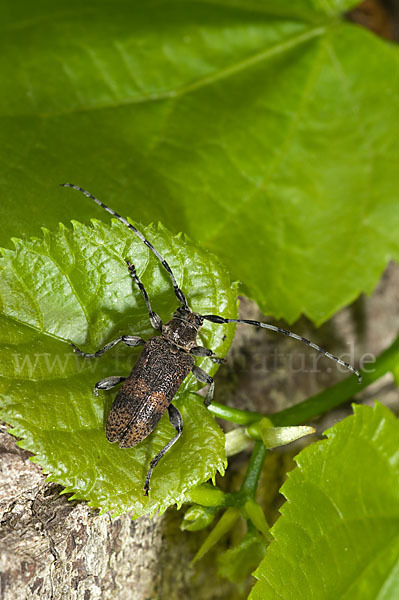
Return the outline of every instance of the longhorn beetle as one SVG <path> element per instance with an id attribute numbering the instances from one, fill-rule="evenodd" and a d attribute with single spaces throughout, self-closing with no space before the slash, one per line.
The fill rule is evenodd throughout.
<path id="1" fill-rule="evenodd" d="M 170 422 L 177 433 L 152 460 L 146 476 L 144 487 L 145 495 L 148 496 L 150 481 L 153 470 L 163 456 L 177 441 L 181 435 L 183 428 L 182 416 L 172 401 L 180 386 L 190 372 L 202 383 L 210 384 L 205 400 L 205 405 L 209 406 L 213 398 L 214 384 L 213 378 L 195 364 L 194 357 L 208 357 L 215 363 L 221 363 L 225 360 L 216 356 L 212 350 L 197 345 L 196 338 L 204 320 L 218 324 L 235 323 L 243 323 L 278 332 L 305 343 L 351 371 L 361 380 L 361 375 L 355 368 L 303 337 L 276 326 L 252 320 L 227 318 L 216 315 L 201 315 L 192 311 L 183 292 L 179 287 L 168 263 L 140 231 L 126 220 L 87 191 L 73 184 L 65 183 L 60 186 L 72 188 L 82 193 L 132 230 L 155 255 L 169 274 L 177 298 L 181 306 L 176 310 L 168 323 L 162 324 L 161 318 L 152 309 L 148 295 L 136 272 L 134 265 L 127 259 L 126 263 L 131 277 L 142 293 L 149 315 L 151 326 L 161 334 L 146 341 L 135 335 L 123 335 L 112 341 L 93 353 L 85 353 L 71 343 L 75 353 L 85 358 L 97 358 L 121 342 L 132 347 L 144 345 L 144 349 L 138 358 L 129 376 L 110 376 L 96 383 L 94 387 L 94 395 L 98 396 L 98 390 L 108 390 L 123 382 L 122 386 L 113 402 L 106 425 L 106 437 L 110 443 L 118 442 L 121 448 L 133 447 L 142 441 L 153 431 L 163 414 L 167 409 Z"/>

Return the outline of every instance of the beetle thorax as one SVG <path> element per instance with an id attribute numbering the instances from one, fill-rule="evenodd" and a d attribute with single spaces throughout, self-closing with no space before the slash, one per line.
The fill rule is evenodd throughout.
<path id="1" fill-rule="evenodd" d="M 198 331 L 202 324 L 202 318 L 195 313 L 180 308 L 174 313 L 173 318 L 162 327 L 162 336 L 175 345 L 187 351 L 196 346 L 196 339 Z"/>

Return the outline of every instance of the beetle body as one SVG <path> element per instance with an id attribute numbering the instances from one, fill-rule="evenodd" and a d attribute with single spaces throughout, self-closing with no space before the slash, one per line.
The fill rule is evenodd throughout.
<path id="1" fill-rule="evenodd" d="M 121 448 L 126 448 L 134 446 L 143 440 L 152 432 L 173 399 L 183 381 L 192 370 L 194 365 L 194 358 L 189 353 L 190 348 L 194 346 L 197 329 L 188 322 L 176 317 L 163 326 L 163 332 L 161 336 L 154 337 L 147 341 L 130 374 L 123 384 L 115 399 L 108 417 L 106 428 L 106 436 L 109 442 L 118 442 Z"/>

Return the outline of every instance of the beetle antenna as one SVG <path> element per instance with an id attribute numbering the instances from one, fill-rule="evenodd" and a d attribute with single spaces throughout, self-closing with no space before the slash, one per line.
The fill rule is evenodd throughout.
<path id="1" fill-rule="evenodd" d="M 186 298 L 183 292 L 179 287 L 168 263 L 154 247 L 144 236 L 144 235 L 123 217 L 107 206 L 102 202 L 83 188 L 70 183 L 64 183 L 59 185 L 62 187 L 70 187 L 80 192 L 100 206 L 124 224 L 138 236 L 143 242 L 155 255 L 161 263 L 168 273 L 172 281 L 175 293 L 177 298 L 184 308 L 189 310 Z"/>
<path id="2" fill-rule="evenodd" d="M 303 337 L 285 329 L 272 325 L 253 320 L 241 319 L 232 319 L 226 318 L 216 315 L 201 315 L 203 319 L 219 324 L 230 323 L 243 323 L 263 328 L 280 333 L 300 341 L 304 343 L 343 366 L 356 375 L 361 383 L 362 379 L 360 372 L 353 367 L 353 366 L 333 355 L 316 344 Z"/>

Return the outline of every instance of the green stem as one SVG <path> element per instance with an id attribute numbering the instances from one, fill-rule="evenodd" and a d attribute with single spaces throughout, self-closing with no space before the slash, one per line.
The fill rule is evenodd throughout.
<path id="1" fill-rule="evenodd" d="M 214 416 L 228 421 L 240 425 L 248 425 L 255 422 L 260 419 L 264 417 L 264 415 L 260 413 L 248 411 L 232 408 L 222 404 L 216 402 L 212 402 L 209 406 L 208 409 Z"/>
<path id="2" fill-rule="evenodd" d="M 274 426 L 298 425 L 327 412 L 351 399 L 352 397 L 388 372 L 393 371 L 399 362 L 399 337 L 394 343 L 377 358 L 373 372 L 362 372 L 363 379 L 360 385 L 353 376 L 329 388 L 296 405 L 274 414 L 268 415 Z"/>
<path id="3" fill-rule="evenodd" d="M 262 441 L 258 440 L 255 444 L 252 452 L 246 475 L 241 487 L 240 493 L 245 495 L 246 497 L 255 498 L 258 481 L 262 470 L 267 451 Z"/>

